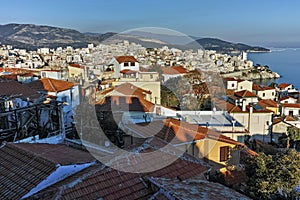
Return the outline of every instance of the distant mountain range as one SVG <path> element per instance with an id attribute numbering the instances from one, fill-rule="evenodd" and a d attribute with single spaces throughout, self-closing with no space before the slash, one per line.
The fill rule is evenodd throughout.
<path id="1" fill-rule="evenodd" d="M 211 50 L 215 50 L 222 53 L 231 53 L 237 51 L 269 51 L 269 49 L 258 47 L 254 47 L 239 43 L 237 44 L 213 38 L 205 38 L 197 39 L 200 37 L 192 37 L 188 38 L 183 36 L 169 35 L 153 33 L 149 33 L 136 31 L 129 33 L 118 34 L 113 32 L 103 33 L 84 33 L 71 29 L 61 28 L 48 26 L 29 24 L 7 24 L 5 25 L 0 25 L 0 40 L 1 44 L 7 44 L 12 45 L 16 48 L 23 48 L 31 50 L 36 50 L 37 48 L 46 47 L 52 48 L 61 47 L 72 46 L 76 48 L 85 47 L 90 43 L 92 43 L 96 45 L 109 40 L 117 41 L 126 40 L 140 44 L 146 47 L 152 48 L 166 46 L 175 47 L 181 49 L 198 49 L 200 44 L 204 49 Z"/>

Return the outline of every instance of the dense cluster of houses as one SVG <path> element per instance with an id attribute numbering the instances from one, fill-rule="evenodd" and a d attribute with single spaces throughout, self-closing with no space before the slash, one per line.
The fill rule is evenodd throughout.
<path id="1" fill-rule="evenodd" d="M 75 50 L 69 46 L 65 49 L 59 48 L 54 51 L 46 48 L 39 49 L 35 54 L 3 47 L 0 52 L 2 62 L 0 70 L 0 139 L 2 143 L 0 147 L 0 166 L 2 172 L 0 193 L 9 199 L 45 199 L 49 198 L 64 199 L 163 199 L 185 199 L 185 197 L 204 196 L 210 199 L 249 199 L 245 196 L 223 185 L 209 181 L 211 169 L 224 172 L 228 170 L 225 166 L 231 166 L 238 171 L 242 171 L 245 157 L 259 155 L 244 144 L 250 137 L 267 142 L 277 142 L 280 136 L 287 133 L 287 127 L 292 126 L 300 127 L 300 107 L 298 91 L 290 84 L 280 84 L 273 87 L 260 86 L 251 81 L 232 78 L 224 78 L 225 95 L 214 99 L 214 106 L 210 111 L 180 110 L 161 105 L 161 84 L 173 78 L 182 77 L 190 73 L 191 65 L 195 69 L 197 61 L 181 63 L 184 58 L 191 58 L 194 53 L 181 51 L 164 47 L 160 49 L 146 49 L 139 45 L 124 42 L 120 47 L 103 45 L 96 47 L 89 45 L 87 49 Z M 135 158 L 135 164 L 129 163 L 144 173 L 123 172 L 96 160 L 87 150 L 99 151 L 100 157 L 106 157 L 107 152 L 114 153 L 117 147 L 140 155 L 151 152 L 160 151 L 161 158 L 145 160 L 143 156 Z M 73 130 L 79 127 L 79 122 L 75 116 L 78 108 L 82 104 L 92 105 L 106 138 L 104 142 L 95 140 L 93 128 L 81 123 L 85 128 L 77 131 L 76 137 Z M 176 157 L 175 161 L 159 170 L 149 170 L 157 164 L 163 163 L 168 156 Z M 161 64 L 161 72 L 153 71 L 147 65 L 151 64 Z M 127 162 L 122 157 L 113 161 L 120 165 Z M 253 64 L 243 60 L 246 67 Z M 139 52 L 137 57 L 128 52 Z M 243 179 L 236 178 L 239 185 Z M 97 61 L 98 65 L 88 66 Z M 211 53 L 209 59 L 215 59 L 213 55 Z"/>

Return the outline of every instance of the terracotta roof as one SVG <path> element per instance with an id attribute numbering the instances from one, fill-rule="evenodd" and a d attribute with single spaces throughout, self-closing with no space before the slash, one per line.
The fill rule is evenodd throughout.
<path id="1" fill-rule="evenodd" d="M 281 83 L 280 85 L 279 83 L 277 87 L 281 89 L 283 89 L 291 85 L 292 84 L 285 83 Z"/>
<path id="2" fill-rule="evenodd" d="M 116 56 L 116 61 L 117 59 L 118 63 L 131 62 L 138 62 L 138 60 L 133 56 L 118 56 L 117 58 Z"/>
<path id="3" fill-rule="evenodd" d="M 7 75 L 0 75 L 0 80 L 12 80 L 17 81 L 18 79 L 18 75 L 16 74 L 11 74 Z"/>
<path id="4" fill-rule="evenodd" d="M 226 95 L 234 95 L 234 89 L 226 89 Z"/>
<path id="5" fill-rule="evenodd" d="M 126 69 L 122 70 L 121 69 L 120 73 L 127 74 L 136 74 L 137 72 L 137 71 Z"/>
<path id="6" fill-rule="evenodd" d="M 22 84 L 16 81 L 10 80 L 2 80 L 4 81 L 0 81 L 0 96 L 17 96 L 24 99 L 30 98 L 31 99 L 38 98 L 42 95 L 40 95 L 25 84 Z"/>
<path id="7" fill-rule="evenodd" d="M 153 112 L 155 107 L 153 103 L 148 101 L 141 97 L 137 96 L 117 96 L 111 95 L 113 96 L 108 96 L 97 102 L 96 103 L 96 107 L 98 111 L 128 111 L 147 112 Z"/>
<path id="8" fill-rule="evenodd" d="M 187 69 L 186 69 L 181 66 L 173 66 L 171 67 L 163 67 L 161 68 L 163 72 L 163 74 L 172 74 L 170 75 L 175 74 L 186 74 L 188 73 Z"/>
<path id="9" fill-rule="evenodd" d="M 232 77 L 228 77 L 224 79 L 226 80 L 224 81 L 236 81 L 238 80 Z"/>
<path id="10" fill-rule="evenodd" d="M 290 96 L 285 96 L 283 97 L 278 99 L 279 101 L 283 101 L 289 99 L 291 99 L 296 100 L 296 99 Z"/>
<path id="11" fill-rule="evenodd" d="M 228 200 L 251 200 L 248 197 L 239 193 L 234 190 L 215 182 L 211 182 L 204 180 L 200 180 L 194 179 L 181 181 L 177 179 L 173 179 L 159 178 L 152 177 L 149 178 L 150 182 L 158 188 L 158 193 L 164 196 L 168 199 L 184 200 L 189 199 L 202 199 L 217 200 L 221 199 Z M 152 199 L 157 199 L 156 194 L 152 196 Z"/>
<path id="12" fill-rule="evenodd" d="M 284 121 L 298 121 L 293 117 L 288 115 L 288 116 L 285 117 Z"/>
<path id="13" fill-rule="evenodd" d="M 268 107 L 278 107 L 279 106 L 277 102 L 273 100 L 269 99 L 265 99 L 261 100 L 257 103 L 265 109 Z"/>
<path id="14" fill-rule="evenodd" d="M 275 88 L 266 86 L 265 87 L 261 87 L 261 86 L 257 84 L 253 84 L 252 89 L 256 91 L 260 91 L 271 90 L 275 90 Z"/>
<path id="15" fill-rule="evenodd" d="M 249 113 L 250 109 L 250 106 L 246 106 L 246 111 L 242 111 L 242 110 L 241 106 L 238 106 L 233 104 L 229 102 L 224 101 L 224 100 L 222 101 L 218 100 L 220 101 L 216 102 L 216 107 L 217 107 L 224 110 L 224 109 L 227 110 L 228 113 Z M 270 113 L 274 111 L 272 111 L 267 109 L 257 110 L 253 109 L 253 113 Z"/>
<path id="16" fill-rule="evenodd" d="M 172 118 L 167 118 L 169 119 L 154 121 L 150 123 L 132 124 L 127 125 L 128 128 L 141 136 L 145 138 L 155 136 L 164 140 L 168 142 L 173 142 L 171 143 L 179 144 L 185 142 L 190 142 L 194 140 L 199 140 L 207 138 L 208 139 L 216 140 L 240 146 L 244 146 L 244 144 L 238 142 L 232 139 L 214 131 L 205 127 L 203 127 L 174 119 Z"/>
<path id="17" fill-rule="evenodd" d="M 152 92 L 148 90 L 145 90 L 130 83 L 123 83 L 123 84 L 115 86 L 112 91 L 116 91 L 125 95 L 131 96 L 129 95 L 139 96 L 143 96 L 144 98 L 145 94 L 145 93 L 150 94 L 152 94 Z M 105 93 L 108 94 L 110 93 Z"/>
<path id="18" fill-rule="evenodd" d="M 185 180 L 191 178 L 201 175 L 208 170 L 208 166 L 200 160 L 184 153 L 171 164 L 158 170 L 146 173 L 131 173 L 119 171 L 112 168 L 106 167 L 101 164 L 94 165 L 50 187 L 45 189 L 34 196 L 35 198 L 50 199 L 56 198 L 63 199 L 126 199 L 130 200 L 141 199 L 147 199 L 155 193 L 148 184 L 147 177 L 162 177 L 171 179 L 180 178 L 181 180 Z M 165 142 L 157 138 L 154 138 L 145 146 L 139 148 L 140 153 L 146 153 L 155 151 L 165 145 Z M 151 168 L 149 162 L 145 161 L 138 163 L 142 168 Z M 166 156 L 162 156 L 162 158 L 155 160 L 155 163 L 159 164 L 170 155 L 165 151 Z M 123 162 L 122 158 L 121 160 L 117 160 L 117 162 Z M 128 158 L 123 158 L 127 162 Z M 134 165 L 131 167 L 135 167 L 138 165 Z M 136 162 L 140 161 L 138 158 Z"/>
<path id="19" fill-rule="evenodd" d="M 257 95 L 249 91 L 245 90 L 237 92 L 236 91 L 234 95 L 238 97 L 246 98 L 249 97 L 249 98 L 253 97 L 257 97 Z"/>
<path id="20" fill-rule="evenodd" d="M 1 186 L 0 188 L 1 198 L 8 199 L 19 199 L 29 192 L 56 170 L 58 166 L 71 163 L 79 163 L 94 160 L 88 153 L 84 152 L 62 145 L 33 144 L 15 144 L 5 143 L 0 148 L 0 176 Z"/>
<path id="21" fill-rule="evenodd" d="M 295 108 L 300 108 L 300 103 L 292 104 L 294 103 L 282 103 L 282 105 L 281 103 L 282 107 Z"/>
<path id="22" fill-rule="evenodd" d="M 54 163 L 63 165 L 76 164 L 80 164 L 90 162 L 96 159 L 87 152 L 83 151 L 69 147 L 63 144 L 55 144 L 57 145 L 49 144 L 38 144 L 22 143 L 18 143 L 16 144 L 11 144 L 18 148 L 28 152 L 36 157 L 41 157 L 50 161 Z"/>
<path id="23" fill-rule="evenodd" d="M 43 78 L 29 83 L 27 84 L 26 85 L 33 89 L 38 91 L 55 92 L 59 92 L 63 91 L 68 90 L 75 86 L 76 85 L 72 82 L 71 82 L 60 80 L 49 78 Z"/>
<path id="24" fill-rule="evenodd" d="M 69 66 L 77 68 L 84 69 L 85 67 L 81 65 L 73 63 L 71 64 L 69 64 Z"/>

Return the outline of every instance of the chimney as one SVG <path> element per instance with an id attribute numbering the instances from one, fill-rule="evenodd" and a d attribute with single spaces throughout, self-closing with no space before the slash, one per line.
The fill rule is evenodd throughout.
<path id="1" fill-rule="evenodd" d="M 254 113 L 253 112 L 253 105 L 250 105 L 250 114 Z"/>
<path id="2" fill-rule="evenodd" d="M 242 111 L 245 112 L 246 110 L 246 100 L 244 98 L 242 101 Z"/>

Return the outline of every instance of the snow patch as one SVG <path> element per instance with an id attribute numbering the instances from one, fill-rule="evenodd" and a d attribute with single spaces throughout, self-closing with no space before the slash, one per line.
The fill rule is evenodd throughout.
<path id="1" fill-rule="evenodd" d="M 62 166 L 58 166 L 57 169 L 44 180 L 41 182 L 34 188 L 29 191 L 30 192 L 26 194 L 20 199 L 24 199 L 27 198 L 40 191 L 72 175 L 95 164 L 97 162 L 90 162 L 92 163 L 78 164 Z"/>

